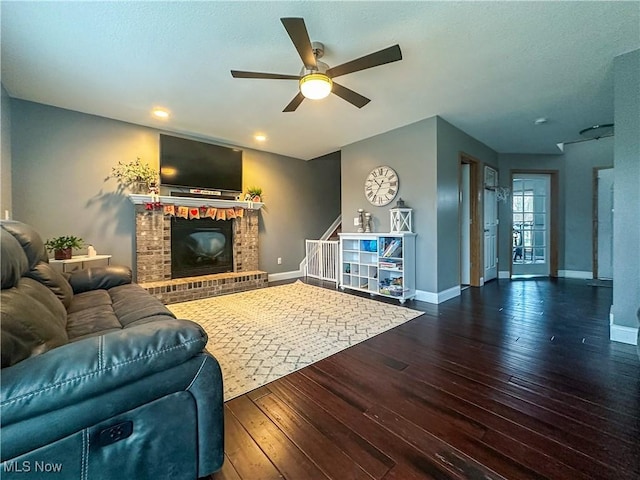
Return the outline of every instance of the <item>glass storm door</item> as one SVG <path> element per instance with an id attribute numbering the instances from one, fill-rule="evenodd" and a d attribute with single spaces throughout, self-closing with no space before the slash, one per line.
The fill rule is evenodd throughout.
<path id="1" fill-rule="evenodd" d="M 512 186 L 512 276 L 548 276 L 550 272 L 549 250 L 550 238 L 550 220 L 549 216 L 550 208 L 550 176 L 546 174 L 514 174 Z"/>

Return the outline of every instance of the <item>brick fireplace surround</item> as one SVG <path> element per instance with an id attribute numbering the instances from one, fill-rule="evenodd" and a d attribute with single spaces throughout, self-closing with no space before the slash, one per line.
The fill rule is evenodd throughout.
<path id="1" fill-rule="evenodd" d="M 194 300 L 219 295 L 266 287 L 268 282 L 268 273 L 258 270 L 259 262 L 258 235 L 258 210 L 245 209 L 243 217 L 233 219 L 233 272 L 172 279 L 171 274 L 171 216 L 163 214 L 162 210 L 146 210 L 144 202 L 151 201 L 149 197 L 141 195 L 130 195 L 135 205 L 136 235 L 136 254 L 137 282 L 154 296 L 166 304 Z M 183 205 L 183 201 L 173 198 L 174 203 Z"/>

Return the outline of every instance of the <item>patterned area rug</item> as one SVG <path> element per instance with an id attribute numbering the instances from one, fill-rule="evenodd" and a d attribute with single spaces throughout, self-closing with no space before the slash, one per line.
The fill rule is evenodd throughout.
<path id="1" fill-rule="evenodd" d="M 177 317 L 195 320 L 207 331 L 209 338 L 207 348 L 220 362 L 224 378 L 224 400 L 229 400 L 412 319 L 423 313 L 418 311 L 310 285 L 297 281 L 296 283 L 170 305 L 167 306 Z"/>

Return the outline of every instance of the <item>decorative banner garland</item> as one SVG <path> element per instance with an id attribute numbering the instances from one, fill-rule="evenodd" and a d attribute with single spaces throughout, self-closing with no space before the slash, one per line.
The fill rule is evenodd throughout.
<path id="1" fill-rule="evenodd" d="M 198 207 L 194 207 L 170 205 L 165 205 L 158 201 L 145 202 L 145 210 L 158 210 L 162 209 L 164 215 L 174 216 L 187 219 L 193 219 L 210 218 L 213 220 L 229 220 L 235 218 L 240 218 L 244 217 L 244 207 L 219 208 L 204 206 Z"/>

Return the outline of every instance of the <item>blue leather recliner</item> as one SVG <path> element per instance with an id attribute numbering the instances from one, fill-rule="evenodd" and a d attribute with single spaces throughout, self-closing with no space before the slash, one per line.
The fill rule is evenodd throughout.
<path id="1" fill-rule="evenodd" d="M 21 222 L 3 221 L 1 225 L 1 296 L 0 449 L 1 455 L 0 476 L 4 479 L 195 479 L 217 471 L 223 463 L 223 395 L 221 370 L 215 358 L 204 350 L 208 338 L 196 323 L 176 319 L 166 307 L 131 280 L 131 270 L 126 267 L 108 266 L 75 272 L 66 278 L 49 265 L 43 242 L 35 230 Z"/>

